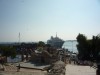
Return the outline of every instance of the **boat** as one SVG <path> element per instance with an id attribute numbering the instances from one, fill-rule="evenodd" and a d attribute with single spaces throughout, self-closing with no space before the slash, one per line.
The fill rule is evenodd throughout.
<path id="1" fill-rule="evenodd" d="M 49 44 L 53 47 L 58 48 L 62 48 L 62 46 L 64 43 L 64 41 L 58 37 L 57 38 L 57 34 L 56 33 L 56 37 L 51 36 L 51 37 L 48 41 L 47 39 L 47 44 Z"/>

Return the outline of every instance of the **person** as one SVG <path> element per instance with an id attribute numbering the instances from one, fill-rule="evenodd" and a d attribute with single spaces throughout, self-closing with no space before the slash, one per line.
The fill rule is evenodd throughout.
<path id="1" fill-rule="evenodd" d="M 100 64 L 97 64 L 97 66 L 96 75 L 100 75 Z"/>
<path id="2" fill-rule="evenodd" d="M 20 63 L 17 67 L 17 72 L 21 71 L 20 70 Z"/>

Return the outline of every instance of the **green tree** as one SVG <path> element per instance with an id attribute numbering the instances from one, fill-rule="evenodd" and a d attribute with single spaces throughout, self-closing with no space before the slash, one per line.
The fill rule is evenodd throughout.
<path id="1" fill-rule="evenodd" d="M 45 43 L 41 41 L 38 42 L 38 47 L 44 47 L 45 45 Z"/>
<path id="2" fill-rule="evenodd" d="M 78 45 L 77 43 L 77 47 L 79 54 L 78 55 L 79 59 L 84 60 L 89 60 L 90 59 L 91 49 L 91 40 L 87 40 L 87 37 L 85 35 L 81 34 L 79 34 L 76 39 L 77 39 Z"/>
<path id="3" fill-rule="evenodd" d="M 98 60 L 97 61 L 100 60 L 100 35 L 96 35 L 98 36 L 93 36 L 92 41 L 92 53 L 94 60 Z M 99 62 L 100 62 L 100 61 L 99 61 Z"/>
<path id="4" fill-rule="evenodd" d="M 82 35 L 84 34 L 79 34 L 77 37 L 78 46 L 77 44 L 78 53 L 79 51 L 78 57 L 83 60 L 92 60 L 90 61 L 97 60 L 95 61 L 100 62 L 100 34 L 96 36 L 93 36 L 92 39 L 88 40 L 87 40 L 86 36 Z"/>
<path id="5" fill-rule="evenodd" d="M 6 57 L 6 61 L 7 61 L 7 57 L 11 56 L 11 58 L 15 58 L 16 56 L 16 49 L 12 46 L 0 46 L 0 50 L 2 51 L 2 56 L 5 56 Z"/>

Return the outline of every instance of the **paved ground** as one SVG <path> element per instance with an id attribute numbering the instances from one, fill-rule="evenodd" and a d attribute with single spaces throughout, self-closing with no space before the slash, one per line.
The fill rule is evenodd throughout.
<path id="1" fill-rule="evenodd" d="M 67 65 L 66 68 L 66 75 L 96 75 L 96 69 L 92 68 L 91 68 L 88 66 L 83 66 L 71 65 Z"/>

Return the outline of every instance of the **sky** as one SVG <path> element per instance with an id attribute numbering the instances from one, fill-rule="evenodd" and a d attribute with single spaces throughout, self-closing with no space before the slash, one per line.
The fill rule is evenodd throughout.
<path id="1" fill-rule="evenodd" d="M 64 40 L 75 40 L 78 34 L 81 33 L 86 35 L 87 37 L 87 38 L 91 39 L 94 34 L 95 36 L 100 33 L 100 1 L 98 0 L 0 0 L 0 42 L 18 42 L 18 36 L 20 31 L 20 41 L 22 42 L 26 42 L 43 41 L 47 41 L 52 36 L 56 37 L 56 33 L 57 31 L 57 36 Z"/>

